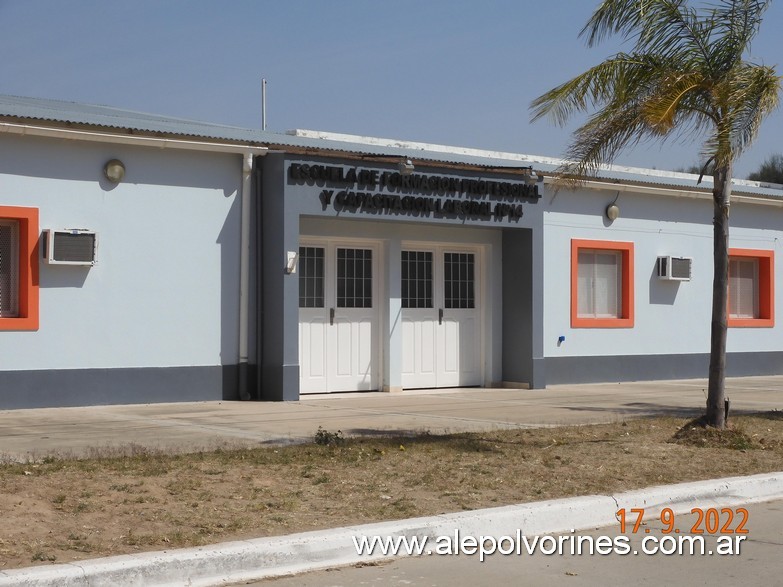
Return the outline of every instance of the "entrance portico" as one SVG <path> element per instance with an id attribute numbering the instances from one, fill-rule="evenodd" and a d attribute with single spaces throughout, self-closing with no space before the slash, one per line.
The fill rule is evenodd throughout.
<path id="1" fill-rule="evenodd" d="M 390 168 L 298 159 L 274 154 L 264 159 L 261 200 L 261 244 L 265 261 L 261 281 L 259 340 L 261 373 L 260 399 L 298 399 L 301 394 L 358 391 L 492 386 L 507 383 L 531 387 L 534 346 L 532 234 L 541 217 L 535 212 L 536 194 L 517 177 L 483 176 L 473 171 L 441 173 L 431 170 L 405 180 Z M 528 354 L 503 363 L 510 352 L 502 347 L 506 338 Z M 505 241 L 517 258 L 504 260 Z M 515 371 L 520 380 L 509 380 L 506 375 Z M 516 274 L 504 285 L 507 270 Z M 268 259 L 282 259 L 276 268 Z M 271 345 L 270 340 L 284 341 L 282 345 Z"/>

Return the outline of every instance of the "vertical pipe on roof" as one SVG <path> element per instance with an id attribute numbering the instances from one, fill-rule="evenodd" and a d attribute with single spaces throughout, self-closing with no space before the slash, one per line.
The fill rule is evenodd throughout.
<path id="1" fill-rule="evenodd" d="M 267 82 L 265 78 L 262 78 L 262 130 L 265 131 L 266 129 L 266 88 Z"/>

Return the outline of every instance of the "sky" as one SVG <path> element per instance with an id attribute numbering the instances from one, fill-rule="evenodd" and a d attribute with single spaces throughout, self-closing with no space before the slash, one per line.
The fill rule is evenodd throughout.
<path id="1" fill-rule="evenodd" d="M 578 34 L 599 2 L 591 0 L 360 0 L 0 0 L 0 93 L 80 102 L 248 128 L 261 127 L 261 79 L 267 78 L 267 130 L 309 129 L 554 157 L 563 156 L 577 121 L 561 129 L 544 120 L 531 124 L 529 104 L 536 97 L 624 48 L 615 39 L 589 49 Z M 675 170 L 698 164 L 700 142 L 690 139 L 685 142 L 646 143 L 624 152 L 615 160 L 616 164 Z M 753 147 L 744 153 L 735 167 L 736 177 L 746 177 L 773 153 L 783 152 L 783 110 L 769 117 Z M 782 3 L 772 5 L 752 49 L 751 60 L 783 69 Z"/>

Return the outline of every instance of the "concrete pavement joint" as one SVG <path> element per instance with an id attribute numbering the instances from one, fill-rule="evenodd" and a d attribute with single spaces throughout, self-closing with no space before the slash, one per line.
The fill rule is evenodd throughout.
<path id="1" fill-rule="evenodd" d="M 356 536 L 415 536 L 432 538 L 454 534 L 455 529 L 469 536 L 514 536 L 518 528 L 527 536 L 562 533 L 604 527 L 616 523 L 616 512 L 623 507 L 628 509 L 643 507 L 647 518 L 656 517 L 662 508 L 669 507 L 677 514 L 690 512 L 693 507 L 733 506 L 783 498 L 783 472 L 654 487 L 606 496 L 597 495 L 555 500 L 420 518 L 362 525 L 283 536 L 229 542 L 206 547 L 128 555 L 82 561 L 78 564 L 65 564 L 0 571 L 0 586 L 51 587 L 97 587 L 121 585 L 214 585 L 251 580 L 391 558 L 382 554 L 359 556 L 351 539 Z"/>
<path id="2" fill-rule="evenodd" d="M 180 428 L 192 430 L 200 430 L 237 438 L 241 438 L 251 440 L 268 440 L 267 435 L 240 430 L 235 427 L 225 426 L 208 425 L 191 422 L 185 422 L 166 419 L 129 417 L 118 414 L 110 416 L 116 421 L 131 422 L 138 422 L 144 424 L 150 423 L 160 427 Z"/>
<path id="3" fill-rule="evenodd" d="M 515 428 L 520 427 L 525 428 L 536 427 L 515 422 L 499 420 L 491 420 L 479 418 L 469 418 L 460 416 L 435 414 L 429 413 L 421 413 L 401 411 L 391 411 L 380 409 L 361 408 L 355 407 L 350 410 L 360 413 L 356 415 L 370 415 L 378 417 L 391 417 L 395 416 L 404 417 L 419 417 L 429 419 L 465 422 L 495 426 L 501 425 Z"/>

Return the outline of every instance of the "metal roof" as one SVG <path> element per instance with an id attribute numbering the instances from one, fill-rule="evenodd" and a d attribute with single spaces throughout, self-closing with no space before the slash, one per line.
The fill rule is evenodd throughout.
<path id="1" fill-rule="evenodd" d="M 13 96 L 0 94 L 0 117 L 29 121 L 88 126 L 127 132 L 140 132 L 215 140 L 230 143 L 378 157 L 406 157 L 421 161 L 445 164 L 512 169 L 533 166 L 538 172 L 553 172 L 562 163 L 561 159 L 531 155 L 472 149 L 451 146 L 302 130 L 280 133 L 215 124 L 104 106 L 56 100 Z M 705 175 L 701 186 L 697 185 L 698 176 L 691 174 L 613 165 L 601 167 L 594 179 L 627 183 L 639 183 L 694 190 L 711 189 L 712 178 Z M 783 186 L 734 179 L 733 192 L 783 199 Z"/>
<path id="2" fill-rule="evenodd" d="M 232 141 L 254 142 L 253 131 L 235 127 L 212 124 L 166 116 L 144 113 L 105 106 L 55 100 L 4 95 L 0 95 L 0 116 L 51 122 L 88 125 L 107 128 L 179 135 Z"/>

